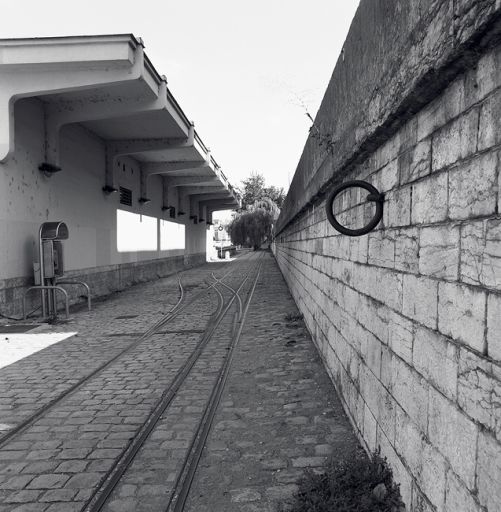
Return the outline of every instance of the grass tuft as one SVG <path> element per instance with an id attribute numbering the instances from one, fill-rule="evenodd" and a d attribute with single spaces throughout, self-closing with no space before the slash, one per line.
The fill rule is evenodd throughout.
<path id="1" fill-rule="evenodd" d="M 289 314 L 285 315 L 285 320 L 289 322 L 296 322 L 302 320 L 303 316 L 302 314 L 294 313 L 287 313 Z"/>
<path id="2" fill-rule="evenodd" d="M 405 509 L 400 496 L 399 487 L 393 482 L 392 473 L 385 459 L 382 459 L 377 453 L 372 456 L 372 460 L 368 460 L 364 455 L 358 455 L 343 461 L 333 462 L 325 473 L 317 474 L 310 471 L 300 480 L 298 492 L 294 496 L 291 507 L 287 512 L 401 512 Z"/>

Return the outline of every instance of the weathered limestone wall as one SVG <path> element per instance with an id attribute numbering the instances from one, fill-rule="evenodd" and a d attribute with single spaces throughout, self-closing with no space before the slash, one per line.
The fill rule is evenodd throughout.
<path id="1" fill-rule="evenodd" d="M 501 229 L 499 182 L 501 138 L 501 47 L 498 36 L 500 2 L 459 1 L 395 2 L 364 0 L 355 19 L 315 123 L 321 135 L 331 134 L 334 141 L 332 153 L 319 145 L 318 138 L 309 137 L 279 221 L 274 249 L 276 258 L 317 345 L 359 437 L 371 451 L 379 447 L 392 466 L 409 511 L 494 512 L 501 508 Z M 345 179 L 365 179 L 386 193 L 384 220 L 370 235 L 352 238 L 336 233 L 325 217 L 325 192 Z M 355 196 L 346 198 L 344 219 L 361 220 Z"/>
<path id="2" fill-rule="evenodd" d="M 158 176 L 152 176 L 148 181 L 151 202 L 143 206 L 137 202 L 140 195 L 140 170 L 136 161 L 127 157 L 120 157 L 114 170 L 117 184 L 132 189 L 134 203 L 131 207 L 120 204 L 118 194 L 106 196 L 102 190 L 105 179 L 105 145 L 100 138 L 76 124 L 64 127 L 62 131 L 61 148 L 62 171 L 50 177 L 44 177 L 37 167 L 44 159 L 44 119 L 42 102 L 37 99 L 23 99 L 15 104 L 16 154 L 4 164 L 0 164 L 0 312 L 4 314 L 19 314 L 24 290 L 33 283 L 33 262 L 39 226 L 46 221 L 62 220 L 68 224 L 70 238 L 64 242 L 64 260 L 66 276 L 86 280 L 90 286 L 93 296 L 104 295 L 139 282 L 170 274 L 176 271 L 206 261 L 206 223 L 194 225 L 188 215 L 172 220 L 162 209 L 162 185 Z M 117 242 L 117 209 L 150 217 L 176 222 L 185 226 L 184 248 L 163 249 L 158 238 L 154 250 L 120 251 Z M 169 204 L 177 204 L 177 189 L 169 189 Z M 30 309 L 39 303 L 39 294 L 32 291 Z M 77 300 L 82 290 L 72 287 L 72 299 Z M 134 240 L 135 233 L 124 233 Z"/>

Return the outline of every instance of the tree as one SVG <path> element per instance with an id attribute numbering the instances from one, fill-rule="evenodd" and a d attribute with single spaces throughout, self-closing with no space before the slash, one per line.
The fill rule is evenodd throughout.
<path id="1" fill-rule="evenodd" d="M 264 187 L 265 183 L 264 177 L 259 173 L 253 172 L 250 177 L 242 181 L 243 189 L 242 201 L 242 205 L 244 208 L 250 205 L 254 204 L 255 201 L 261 199 L 263 196 Z"/>
<path id="2" fill-rule="evenodd" d="M 259 173 L 253 172 L 250 177 L 242 181 L 242 186 L 243 190 L 242 197 L 242 204 L 244 208 L 252 205 L 257 201 L 267 198 L 271 199 L 279 208 L 281 207 L 285 198 L 285 194 L 283 188 L 279 188 L 274 186 L 265 187 L 265 178 Z"/>
<path id="3" fill-rule="evenodd" d="M 271 236 L 273 223 L 273 218 L 271 213 L 260 207 L 253 211 L 247 211 L 235 217 L 229 224 L 228 229 L 233 244 L 238 245 L 244 245 L 251 246 L 256 250 Z"/>
<path id="4" fill-rule="evenodd" d="M 252 246 L 256 250 L 267 240 L 271 239 L 273 226 L 279 215 L 281 206 L 285 196 L 283 189 L 274 186 L 266 187 L 264 178 L 261 174 L 253 172 L 248 179 L 242 181 L 243 188 L 242 197 L 242 212 L 236 215 L 229 224 L 228 230 L 233 244 L 238 245 Z"/>
<path id="5" fill-rule="evenodd" d="M 276 204 L 278 208 L 281 208 L 285 199 L 285 193 L 283 188 L 279 188 L 274 186 L 264 188 L 263 193 L 264 191 L 264 196 L 272 200 Z"/>
<path id="6" fill-rule="evenodd" d="M 258 210 L 258 209 L 263 210 L 269 213 L 274 221 L 277 220 L 280 213 L 280 209 L 274 201 L 268 197 L 264 197 L 255 201 L 253 205 L 247 207 L 247 210 L 251 212 Z"/>

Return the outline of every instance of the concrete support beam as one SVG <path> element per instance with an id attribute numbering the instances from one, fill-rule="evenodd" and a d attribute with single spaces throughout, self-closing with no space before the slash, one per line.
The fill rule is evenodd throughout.
<path id="1" fill-rule="evenodd" d="M 193 186 L 189 187 L 185 186 L 180 186 L 179 188 L 181 193 L 186 196 L 203 196 L 209 194 L 218 194 L 224 197 L 232 197 L 231 192 L 222 184 L 220 183 L 216 186 L 207 187 L 203 186 Z"/>
<path id="2" fill-rule="evenodd" d="M 149 202 L 150 199 L 148 193 L 147 180 L 147 176 L 141 168 L 140 171 L 140 196 L 139 201 L 144 203 L 145 202 Z"/>
<path id="3" fill-rule="evenodd" d="M 214 211 L 227 210 L 227 209 L 234 210 L 236 209 L 235 202 L 222 199 L 217 200 L 211 200 L 199 201 L 199 205 L 205 207 L 207 214 L 208 214 Z"/>
<path id="4" fill-rule="evenodd" d="M 203 221 L 207 220 L 207 207 L 199 202 L 198 205 L 198 212 L 199 222 L 203 222 Z"/>
<path id="5" fill-rule="evenodd" d="M 215 187 L 203 188 L 205 187 L 178 187 L 178 193 L 179 203 L 189 208 L 190 216 L 193 209 L 193 203 L 202 200 L 218 199 L 219 200 L 231 201 L 232 197 L 228 190 L 221 186 L 221 188 Z"/>
<path id="6" fill-rule="evenodd" d="M 214 211 L 218 210 L 235 209 L 235 204 L 232 200 L 228 200 L 202 201 L 195 199 L 195 196 L 190 196 L 190 216 L 196 215 L 199 218 L 205 218 L 207 212 L 213 209 Z"/>
<path id="7" fill-rule="evenodd" d="M 59 166 L 59 136 L 61 128 L 65 125 L 75 123 L 125 117 L 140 113 L 167 111 L 171 110 L 168 98 L 167 85 L 164 79 L 160 84 L 154 99 L 136 98 L 124 98 L 119 101 L 110 101 L 107 96 L 100 101 L 95 98 L 61 103 L 50 103 L 45 106 L 46 132 L 46 162 Z M 115 142 L 112 146 L 118 149 L 119 145 Z"/>
<path id="8" fill-rule="evenodd" d="M 239 207 L 238 206 L 234 198 L 230 193 L 226 191 L 218 192 L 210 192 L 210 191 L 204 194 L 191 194 L 191 197 L 200 202 L 208 203 L 212 203 L 213 201 L 218 202 L 232 203 L 235 208 Z"/>
<path id="9" fill-rule="evenodd" d="M 217 177 L 218 176 L 196 176 L 168 177 L 168 175 L 164 175 L 167 180 L 170 187 L 185 187 L 188 185 L 200 185 L 204 187 L 212 188 L 217 187 L 221 187 L 221 184 Z"/>
<path id="10" fill-rule="evenodd" d="M 173 208 L 174 206 L 170 204 L 169 203 L 169 198 L 168 194 L 169 190 L 168 181 L 165 177 L 161 176 L 162 184 L 162 210 L 167 209 Z"/>
<path id="11" fill-rule="evenodd" d="M 52 55 L 55 62 L 51 65 L 40 66 L 39 62 L 35 62 L 33 49 L 26 45 L 21 45 L 6 52 L 2 64 L 2 72 L 0 76 L 0 162 L 4 162 L 15 150 L 14 132 L 14 104 L 20 98 L 87 90 L 105 86 L 117 85 L 140 79 L 144 72 L 144 54 L 142 45 L 137 45 L 130 54 L 125 55 L 117 48 L 109 46 L 105 48 L 94 48 L 87 44 L 87 49 L 82 45 L 75 46 L 72 52 L 65 52 L 65 62 L 56 61 L 60 53 L 55 46 L 47 48 L 43 59 L 50 64 Z M 90 65 L 84 59 L 95 52 L 96 60 Z M 29 68 L 29 73 L 19 72 L 22 67 Z M 76 68 L 68 71 L 69 60 Z"/>
<path id="12" fill-rule="evenodd" d="M 114 140 L 107 141 L 108 148 L 117 156 L 124 155 L 131 155 L 148 152 L 175 150 L 186 148 L 193 147 L 194 135 L 194 127 L 192 124 L 189 128 L 189 135 L 185 138 L 158 138 Z"/>
<path id="13" fill-rule="evenodd" d="M 180 138 L 136 139 L 114 140 L 106 141 L 106 186 L 114 188 L 114 178 L 113 171 L 116 158 L 125 155 L 132 156 L 136 154 L 154 151 L 160 151 L 177 150 L 192 147 L 194 136 L 194 125 L 189 127 L 189 134 L 187 138 L 179 139 Z M 144 168 L 145 174 L 149 176 L 149 165 L 153 165 L 152 164 L 143 164 Z"/>
<path id="14" fill-rule="evenodd" d="M 225 203 L 223 202 L 219 202 L 217 206 L 213 206 L 210 210 L 207 210 L 211 212 L 218 211 L 227 210 L 231 210 L 235 209 L 235 207 L 233 203 L 228 203 L 230 202 Z"/>
<path id="15" fill-rule="evenodd" d="M 148 162 L 143 165 L 144 169 L 149 175 L 156 174 L 161 174 L 166 175 L 180 171 L 199 171 L 203 169 L 209 169 L 208 163 L 205 161 L 193 161 L 171 162 L 166 161 L 164 162 Z M 182 145 L 184 146 L 178 146 L 173 149 L 179 149 L 188 146 Z"/>
<path id="16" fill-rule="evenodd" d="M 215 174 L 204 176 L 174 176 L 170 177 L 169 173 L 175 172 L 179 170 L 191 170 L 191 166 L 187 168 L 182 167 L 183 163 L 169 164 L 165 164 L 163 172 L 151 172 L 151 165 L 155 170 L 156 164 L 147 163 L 141 165 L 141 197 L 148 197 L 148 178 L 155 176 L 160 176 L 163 180 L 167 188 L 179 188 L 178 193 L 187 196 L 186 191 L 187 185 L 199 185 L 195 187 L 196 192 L 201 192 L 207 190 L 212 191 L 226 190 Z M 174 166 L 176 170 L 165 171 L 165 166 Z"/>

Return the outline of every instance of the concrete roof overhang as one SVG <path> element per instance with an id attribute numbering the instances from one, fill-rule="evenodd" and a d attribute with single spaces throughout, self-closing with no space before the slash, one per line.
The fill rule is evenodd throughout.
<path id="1" fill-rule="evenodd" d="M 239 197 L 199 136 L 168 88 L 166 78 L 158 74 L 144 52 L 142 40 L 130 34 L 119 35 L 21 39 L 0 39 L 0 162 L 4 162 L 15 150 L 14 125 L 14 103 L 21 98 L 35 97 L 43 102 L 46 121 L 46 163 L 60 168 L 60 133 L 63 126 L 74 123 L 80 124 L 106 141 L 106 185 L 113 187 L 113 162 L 118 156 L 127 155 L 138 161 L 145 176 L 156 174 L 166 177 L 167 186 L 182 187 L 196 187 L 198 194 L 211 194 L 215 187 L 220 188 L 225 200 L 238 207 L 240 203 Z"/>

